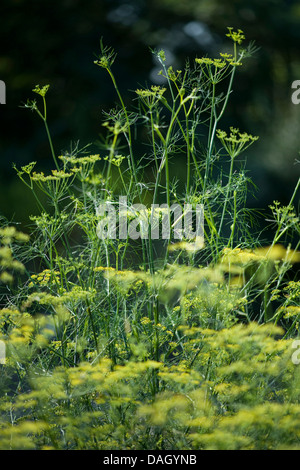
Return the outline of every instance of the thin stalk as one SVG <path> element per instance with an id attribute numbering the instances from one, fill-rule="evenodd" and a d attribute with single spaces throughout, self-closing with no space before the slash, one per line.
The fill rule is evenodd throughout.
<path id="1" fill-rule="evenodd" d="M 234 194 L 234 210 L 233 225 L 232 223 L 230 238 L 229 238 L 227 246 L 233 248 L 233 244 L 235 228 L 236 224 L 237 214 L 237 193 L 235 189 Z"/>
<path id="2" fill-rule="evenodd" d="M 279 224 L 275 235 L 272 243 L 271 248 L 275 245 L 286 231 L 287 231 L 288 227 L 287 225 L 283 230 L 282 228 L 285 221 L 285 217 L 282 217 L 282 218 Z M 300 177 L 295 187 L 292 195 L 287 207 L 291 207 L 299 188 L 300 184 Z"/>
<path id="3" fill-rule="evenodd" d="M 205 193 L 207 182 L 210 165 L 210 163 L 212 152 L 213 144 L 215 137 L 217 127 L 218 123 L 222 117 L 227 106 L 228 101 L 230 93 L 231 93 L 234 76 L 235 74 L 236 66 L 234 66 L 231 74 L 229 83 L 223 106 L 218 116 L 217 116 L 215 108 L 212 112 L 215 117 L 214 124 L 212 130 L 209 131 L 210 136 L 207 157 L 207 163 L 204 181 L 204 187 L 203 192 Z"/>
<path id="4" fill-rule="evenodd" d="M 221 218 L 221 219 L 218 232 L 218 236 L 220 236 L 222 230 L 223 224 L 224 219 L 228 203 L 229 198 L 229 194 L 231 190 L 232 177 L 233 173 L 233 167 L 235 155 L 230 155 L 231 159 L 230 169 L 228 178 L 226 195 L 225 200 L 223 207 Z"/>
<path id="5" fill-rule="evenodd" d="M 130 155 L 130 165 L 131 175 L 132 176 L 136 184 L 138 182 L 137 177 L 136 170 L 133 153 L 132 144 L 132 140 L 130 123 L 126 107 L 121 94 L 118 87 L 113 73 L 110 67 L 108 67 L 107 70 L 110 76 L 119 99 L 124 113 L 127 125 L 127 128 L 128 138 L 125 130 L 124 134 L 128 144 Z M 132 180 L 131 180 L 129 188 L 131 189 L 132 184 Z"/>
<path id="6" fill-rule="evenodd" d="M 49 142 L 50 147 L 52 156 L 56 167 L 58 171 L 60 170 L 56 157 L 53 145 L 52 140 L 49 129 L 48 125 L 46 120 L 44 120 L 44 124 L 46 129 L 47 135 Z"/>
<path id="7" fill-rule="evenodd" d="M 55 165 L 58 171 L 60 169 L 57 161 L 54 149 L 52 140 L 47 122 L 47 109 L 46 100 L 45 96 L 43 96 L 44 114 L 43 116 L 38 110 L 39 115 L 42 117 L 45 127 L 46 130 L 49 143 L 51 152 Z"/>
<path id="8" fill-rule="evenodd" d="M 108 188 L 110 181 L 111 171 L 112 163 L 112 159 L 114 155 L 117 141 L 118 135 L 117 133 L 114 133 L 113 141 L 111 146 L 110 149 L 109 157 L 108 166 L 106 177 L 106 193 L 107 195 Z"/>

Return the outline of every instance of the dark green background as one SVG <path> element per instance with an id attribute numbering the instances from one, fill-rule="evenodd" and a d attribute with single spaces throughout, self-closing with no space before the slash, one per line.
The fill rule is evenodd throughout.
<path id="1" fill-rule="evenodd" d="M 112 46 L 118 54 L 114 69 L 121 90 L 127 100 L 134 95 L 130 92 L 156 77 L 155 63 L 148 47 L 163 47 L 175 68 L 182 68 L 187 57 L 217 54 L 224 43 L 227 26 L 243 29 L 248 41 L 254 40 L 261 49 L 238 72 L 224 126 L 234 125 L 244 131 L 260 136 L 260 140 L 247 153 L 249 174 L 259 188 L 255 200 L 249 202 L 257 207 L 265 208 L 275 199 L 287 204 L 299 175 L 300 166 L 294 163 L 299 158 L 300 142 L 300 107 L 291 103 L 291 83 L 300 78 L 300 1 L 269 0 L 248 2 L 244 0 L 124 0 L 1 0 L 0 57 L 0 79 L 5 81 L 7 88 L 7 105 L 0 105 L 0 212 L 11 221 L 26 223 L 28 215 L 36 211 L 30 193 L 18 180 L 12 167 L 13 162 L 19 166 L 37 160 L 39 169 L 49 169 L 53 167 L 43 123 L 36 115 L 19 106 L 28 99 L 37 97 L 31 91 L 36 84 L 52 84 L 47 96 L 49 125 L 57 153 L 70 148 L 70 143 L 79 140 L 81 146 L 96 141 L 101 130 L 102 111 L 114 106 L 116 99 L 113 88 L 105 72 L 93 64 L 94 54 L 99 52 L 99 40 L 101 36 L 106 44 Z"/>

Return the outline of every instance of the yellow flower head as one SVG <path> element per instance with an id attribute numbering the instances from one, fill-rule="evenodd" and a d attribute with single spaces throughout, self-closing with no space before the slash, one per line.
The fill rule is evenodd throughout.
<path id="1" fill-rule="evenodd" d="M 225 35 L 233 40 L 233 41 L 239 43 L 237 44 L 241 44 L 242 42 L 245 38 L 243 31 L 240 29 L 236 30 L 238 31 L 233 31 L 233 29 L 232 27 L 228 27 L 229 33 Z"/>
<path id="2" fill-rule="evenodd" d="M 32 91 L 38 94 L 43 97 L 45 96 L 50 86 L 49 84 L 42 87 L 42 88 L 38 85 L 36 85 L 34 89 Z"/>

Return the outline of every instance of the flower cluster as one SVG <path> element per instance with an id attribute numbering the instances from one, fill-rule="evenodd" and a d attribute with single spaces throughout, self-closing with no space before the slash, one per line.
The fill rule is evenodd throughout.
<path id="1" fill-rule="evenodd" d="M 89 164 L 93 164 L 100 160 L 101 160 L 99 154 L 94 154 L 96 155 L 91 155 L 82 157 L 78 157 L 67 155 L 62 155 L 58 157 L 61 160 L 67 163 L 69 163 L 73 165 L 79 165 L 81 166 Z"/>
<path id="2" fill-rule="evenodd" d="M 36 85 L 34 89 L 32 91 L 38 94 L 43 97 L 45 97 L 46 94 L 50 86 L 49 84 L 47 85 L 46 85 L 42 87 L 41 87 L 38 85 Z"/>
<path id="3" fill-rule="evenodd" d="M 161 99 L 166 90 L 167 89 L 159 86 L 152 85 L 154 86 L 151 86 L 151 89 L 139 89 L 135 90 L 135 92 L 143 102 L 149 106 L 153 106 L 157 101 Z"/>
<path id="4" fill-rule="evenodd" d="M 208 66 L 213 65 L 217 68 L 224 68 L 226 65 L 226 61 L 219 59 L 213 59 L 204 57 L 202 58 L 197 58 L 196 57 L 195 62 L 201 65 L 203 64 Z"/>
<path id="5" fill-rule="evenodd" d="M 57 181 L 68 178 L 72 177 L 76 171 L 76 169 L 71 169 L 70 171 L 72 172 L 68 173 L 62 170 L 51 170 L 52 175 L 46 175 L 42 172 L 38 173 L 34 172 L 32 173 L 31 178 L 33 181 L 46 182 L 53 181 Z"/>
<path id="6" fill-rule="evenodd" d="M 53 271 L 49 269 L 45 269 L 40 273 L 31 275 L 31 280 L 28 287 L 33 287 L 34 285 L 38 285 L 42 287 L 44 287 L 48 286 L 52 284 L 59 284 L 60 278 L 60 272 L 58 271 Z"/>
<path id="7" fill-rule="evenodd" d="M 29 235 L 26 234 L 17 230 L 14 226 L 6 226 L 8 227 L 0 228 L 0 238 L 1 244 L 5 245 L 9 245 L 13 242 L 15 241 L 24 242 L 28 242 L 29 240 Z"/>
<path id="8" fill-rule="evenodd" d="M 15 271 L 21 273 L 25 271 L 25 267 L 19 260 L 15 259 L 12 244 L 18 242 L 26 242 L 29 240 L 29 236 L 21 232 L 17 231 L 15 227 L 11 226 L 0 228 L 0 282 L 6 284 L 10 284 L 13 280 L 13 276 L 10 271 Z"/>
<path id="9" fill-rule="evenodd" d="M 113 156 L 108 156 L 104 157 L 104 160 L 108 160 L 115 166 L 119 168 L 122 162 L 126 157 L 122 155 L 117 155 Z"/>
<path id="10" fill-rule="evenodd" d="M 99 66 L 107 70 L 109 70 L 113 64 L 115 60 L 116 56 L 116 54 L 112 48 L 103 45 L 102 40 L 100 40 L 100 45 L 101 53 L 98 57 L 94 62 L 94 64 Z"/>
<path id="11" fill-rule="evenodd" d="M 243 41 L 245 39 L 244 32 L 240 29 L 236 30 L 238 31 L 233 31 L 233 28 L 231 27 L 226 28 L 229 30 L 228 34 L 226 34 L 226 36 L 232 39 L 232 40 L 240 45 Z"/>
<path id="12" fill-rule="evenodd" d="M 143 98 L 148 97 L 152 97 L 161 96 L 165 93 L 166 89 L 159 86 L 155 86 L 153 85 L 152 84 L 151 89 L 138 89 L 135 91 L 137 95 Z"/>
<path id="13" fill-rule="evenodd" d="M 253 136 L 245 132 L 241 133 L 238 128 L 230 127 L 230 132 L 228 136 L 224 130 L 217 129 L 216 134 L 218 138 L 222 143 L 229 155 L 233 158 L 239 154 L 247 148 L 257 140 L 258 140 L 258 136 Z"/>

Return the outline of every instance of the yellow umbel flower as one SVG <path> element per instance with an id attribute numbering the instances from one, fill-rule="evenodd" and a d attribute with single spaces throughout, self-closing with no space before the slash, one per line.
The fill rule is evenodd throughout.
<path id="1" fill-rule="evenodd" d="M 240 29 L 236 30 L 238 31 L 233 31 L 233 29 L 232 27 L 228 27 L 229 33 L 225 35 L 228 37 L 229 37 L 235 42 L 239 44 L 241 44 L 244 39 L 245 39 L 244 32 Z"/>
<path id="2" fill-rule="evenodd" d="M 36 85 L 34 89 L 32 91 L 38 94 L 43 97 L 45 97 L 46 94 L 50 86 L 49 84 L 46 85 L 41 88 L 39 85 Z"/>

